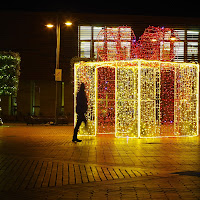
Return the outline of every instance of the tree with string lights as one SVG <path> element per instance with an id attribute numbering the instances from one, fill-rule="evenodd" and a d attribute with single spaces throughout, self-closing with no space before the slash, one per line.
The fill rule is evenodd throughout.
<path id="1" fill-rule="evenodd" d="M 19 80 L 20 72 L 20 63 L 21 59 L 19 53 L 17 53 L 9 51 L 10 52 L 0 52 L 0 96 L 17 96 L 17 92 Z M 0 120 L 0 125 L 4 124 L 3 123 L 1 117 Z M 0 115 L 1 113 L 1 106 L 0 108 Z"/>
<path id="2" fill-rule="evenodd" d="M 17 95 L 18 84 L 19 80 L 20 72 L 20 63 L 21 59 L 18 53 L 13 52 L 9 51 L 11 52 L 0 52 L 0 95 Z"/>

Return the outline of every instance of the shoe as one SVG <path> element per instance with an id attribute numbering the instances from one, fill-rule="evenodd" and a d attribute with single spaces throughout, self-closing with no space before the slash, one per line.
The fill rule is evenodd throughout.
<path id="1" fill-rule="evenodd" d="M 82 142 L 82 140 L 77 139 L 73 139 L 72 142 Z"/>

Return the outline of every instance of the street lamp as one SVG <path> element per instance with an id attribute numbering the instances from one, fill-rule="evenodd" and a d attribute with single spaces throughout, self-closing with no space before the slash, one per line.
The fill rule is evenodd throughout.
<path id="1" fill-rule="evenodd" d="M 59 65 L 60 49 L 60 24 L 57 19 L 56 28 L 56 38 L 57 42 L 56 53 L 56 61 L 55 76 L 56 86 L 56 90 L 55 107 L 55 125 L 59 124 L 58 123 L 58 81 L 62 81 L 61 76 L 62 72 L 60 68 L 59 70 Z M 44 25 L 48 28 L 50 28 L 50 29 L 55 27 L 54 24 L 50 24 L 50 23 L 46 25 Z M 68 21 L 65 23 L 63 23 L 67 26 L 71 26 L 72 24 L 72 22 Z"/>
<path id="2" fill-rule="evenodd" d="M 53 28 L 55 26 L 52 24 L 51 24 L 44 25 L 48 28 Z"/>
<path id="3" fill-rule="evenodd" d="M 70 26 L 72 25 L 72 22 L 68 21 L 65 23 L 65 25 Z"/>

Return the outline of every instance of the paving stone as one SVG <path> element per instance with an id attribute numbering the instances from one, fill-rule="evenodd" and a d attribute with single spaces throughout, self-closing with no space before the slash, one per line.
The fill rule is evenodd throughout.
<path id="1" fill-rule="evenodd" d="M 199 165 L 200 137 L 182 138 L 130 139 L 116 138 L 112 135 L 99 135 L 96 137 L 81 137 L 82 142 L 75 144 L 71 142 L 73 131 L 73 126 L 34 126 L 14 125 L 9 127 L 0 127 L 0 193 L 1 199 L 33 199 L 106 199 L 200 199 L 200 170 Z"/>

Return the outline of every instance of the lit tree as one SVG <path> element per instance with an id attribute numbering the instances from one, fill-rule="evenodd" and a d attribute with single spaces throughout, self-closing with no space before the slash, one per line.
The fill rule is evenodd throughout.
<path id="1" fill-rule="evenodd" d="M 21 59 L 18 53 L 13 52 L 9 51 L 10 52 L 0 52 L 0 95 L 12 95 L 16 96 L 17 94 L 18 85 L 20 73 L 20 63 Z"/>

